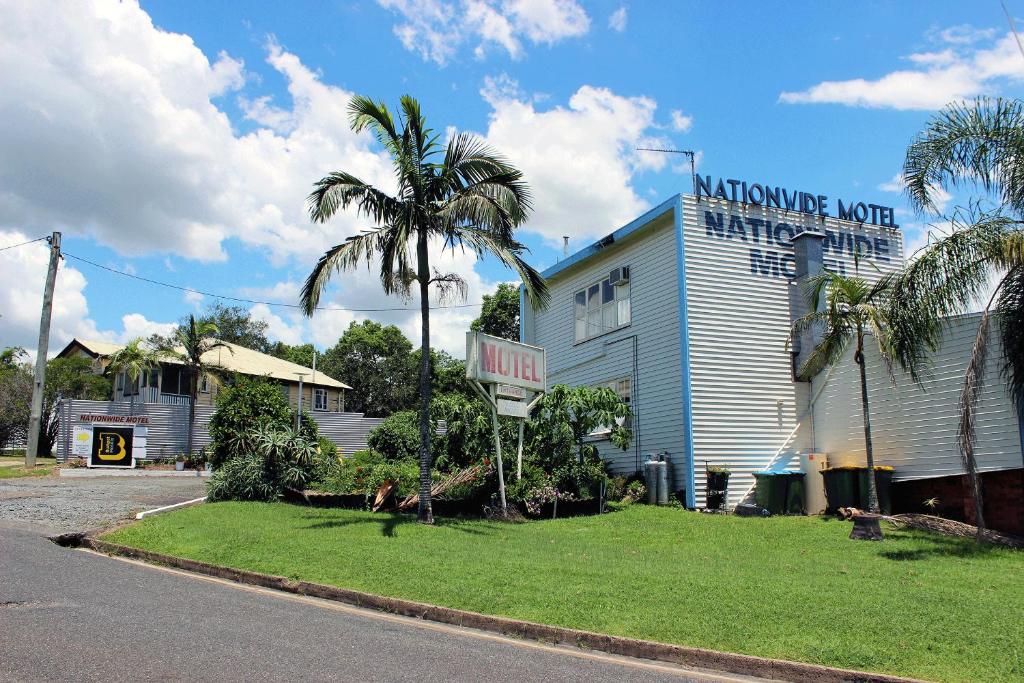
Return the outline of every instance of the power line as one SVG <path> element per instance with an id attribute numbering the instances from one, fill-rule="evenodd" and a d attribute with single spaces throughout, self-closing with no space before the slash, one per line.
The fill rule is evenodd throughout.
<path id="1" fill-rule="evenodd" d="M 296 308 L 303 308 L 298 304 L 257 300 L 230 296 L 199 290 L 136 275 L 109 267 L 62 250 L 62 255 L 66 256 L 98 268 L 126 277 L 156 285 L 174 289 L 179 291 L 207 296 L 212 298 L 250 304 L 260 304 L 277 307 Z M 363 309 L 336 307 L 316 307 L 321 311 L 343 311 L 357 313 L 407 311 L 419 310 L 418 307 L 367 308 Z M 471 304 L 461 304 L 430 306 L 430 310 L 465 308 L 482 306 L 482 302 Z"/>
<path id="2" fill-rule="evenodd" d="M 7 246 L 0 248 L 0 251 L 4 251 L 18 247 L 24 246 L 30 244 L 44 240 L 49 238 L 45 236 L 36 239 L 12 245 Z"/>

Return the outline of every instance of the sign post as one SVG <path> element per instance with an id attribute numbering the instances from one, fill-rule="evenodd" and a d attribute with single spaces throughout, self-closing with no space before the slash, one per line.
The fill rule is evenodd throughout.
<path id="1" fill-rule="evenodd" d="M 471 331 L 467 333 L 466 375 L 472 386 L 491 408 L 497 462 L 500 498 L 503 515 L 507 512 L 498 416 L 510 416 L 519 419 L 517 454 L 517 479 L 522 477 L 522 458 L 524 426 L 532 410 L 544 395 L 546 388 L 546 358 L 544 349 Z"/>

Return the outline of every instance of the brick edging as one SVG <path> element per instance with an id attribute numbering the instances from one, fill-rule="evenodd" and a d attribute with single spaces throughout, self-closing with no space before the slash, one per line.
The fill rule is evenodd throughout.
<path id="1" fill-rule="evenodd" d="M 91 536 L 83 536 L 78 545 L 103 553 L 132 558 L 241 583 L 349 604 L 353 606 L 548 643 L 565 644 L 616 655 L 652 660 L 728 673 L 797 682 L 834 683 L 923 683 L 915 679 L 836 668 L 819 665 L 751 656 L 609 635 L 506 618 L 372 594 L 359 591 L 220 566 L 107 542 Z"/>

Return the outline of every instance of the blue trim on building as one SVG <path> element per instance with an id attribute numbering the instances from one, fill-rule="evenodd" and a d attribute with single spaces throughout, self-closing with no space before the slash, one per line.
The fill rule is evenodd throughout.
<path id="1" fill-rule="evenodd" d="M 602 239 L 579 251 L 548 268 L 541 274 L 545 278 L 549 278 L 587 259 L 645 226 L 658 217 L 673 209 L 678 200 L 675 198 L 671 198 Z"/>
<path id="2" fill-rule="evenodd" d="M 688 478 L 686 496 L 688 508 L 695 508 L 695 479 L 693 433 L 691 380 L 689 351 L 687 291 L 685 273 L 685 249 L 683 227 L 683 197 L 679 194 L 674 200 L 676 240 L 679 311 L 681 376 L 683 419 L 685 429 L 684 446 L 685 450 L 684 457 Z"/>

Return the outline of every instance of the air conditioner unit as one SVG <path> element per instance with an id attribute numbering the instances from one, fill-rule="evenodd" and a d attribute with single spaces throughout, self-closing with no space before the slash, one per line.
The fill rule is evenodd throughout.
<path id="1" fill-rule="evenodd" d="M 612 286 L 625 284 L 629 282 L 630 278 L 630 270 L 628 266 L 616 268 L 610 272 L 609 279 Z"/>

